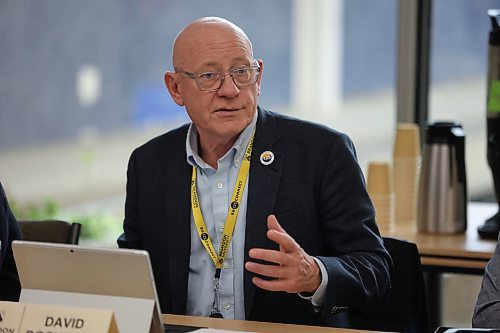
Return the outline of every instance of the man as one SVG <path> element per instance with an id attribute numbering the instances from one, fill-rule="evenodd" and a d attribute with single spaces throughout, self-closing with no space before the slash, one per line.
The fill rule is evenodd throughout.
<path id="1" fill-rule="evenodd" d="M 11 212 L 7 198 L 1 182 L 0 183 L 0 300 L 9 301 L 17 301 L 20 293 L 20 286 L 17 274 L 17 271 L 12 252 L 11 244 L 12 240 L 19 239 L 21 238 L 21 233 L 16 220 Z"/>
<path id="2" fill-rule="evenodd" d="M 500 309 L 500 235 L 496 246 L 494 255 L 487 264 L 481 287 L 474 310 L 472 321 L 472 327 L 491 328 L 500 328 L 500 315 L 499 317 Z"/>
<path id="3" fill-rule="evenodd" d="M 173 101 L 185 108 L 192 122 L 156 138 L 134 151 L 129 161 L 124 230 L 117 243 L 122 247 L 146 249 L 150 254 L 162 311 L 168 313 L 290 323 L 321 325 L 348 325 L 345 314 L 361 311 L 381 298 L 389 287 L 390 258 L 383 245 L 374 220 L 374 211 L 366 191 L 362 174 L 357 163 L 353 145 L 347 136 L 328 128 L 266 111 L 257 106 L 264 65 L 262 60 L 254 60 L 251 41 L 240 28 L 227 20 L 212 17 L 199 19 L 187 26 L 176 38 L 173 50 L 174 72 L 165 73 L 165 82 Z"/>

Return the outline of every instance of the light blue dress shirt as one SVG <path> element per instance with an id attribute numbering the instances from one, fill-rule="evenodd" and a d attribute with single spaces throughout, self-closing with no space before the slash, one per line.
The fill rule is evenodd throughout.
<path id="1" fill-rule="evenodd" d="M 251 124 L 245 129 L 228 152 L 219 160 L 217 169 L 213 168 L 202 160 L 198 153 L 198 133 L 196 128 L 192 123 L 188 131 L 186 143 L 187 159 L 188 163 L 197 168 L 197 191 L 203 218 L 209 233 L 214 249 L 218 251 L 220 242 L 225 224 L 229 205 L 239 169 L 249 141 L 255 127 L 257 119 L 257 111 Z M 220 279 L 220 309 L 223 316 L 228 319 L 245 319 L 243 283 L 244 263 L 244 247 L 249 177 L 245 186 L 232 239 L 223 266 Z M 200 241 L 194 222 L 193 214 L 191 212 L 191 252 L 189 268 L 187 315 L 208 316 L 211 312 L 214 295 L 214 282 L 215 266 L 211 258 Z"/>

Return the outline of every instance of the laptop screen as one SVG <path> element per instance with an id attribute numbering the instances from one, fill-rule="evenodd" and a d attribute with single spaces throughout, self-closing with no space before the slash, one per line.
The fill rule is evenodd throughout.
<path id="1" fill-rule="evenodd" d="M 133 321 L 129 318 L 146 307 L 139 302 L 148 302 L 152 307 L 153 327 L 145 332 L 158 332 L 163 331 L 155 285 L 149 257 L 147 251 L 112 248 L 96 248 L 73 245 L 23 241 L 13 241 L 12 246 L 22 288 L 20 302 L 32 303 L 67 305 L 86 307 L 109 308 L 114 310 L 118 327 L 121 333 L 124 327 L 130 328 L 129 323 L 123 324 L 126 320 Z M 138 304 L 139 309 L 132 311 L 133 304 Z"/>

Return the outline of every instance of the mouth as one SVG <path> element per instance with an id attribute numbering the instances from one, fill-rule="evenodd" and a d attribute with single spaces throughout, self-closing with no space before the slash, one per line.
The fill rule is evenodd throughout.
<path id="1" fill-rule="evenodd" d="M 237 112 L 241 110 L 241 108 L 220 108 L 213 111 L 216 113 L 223 113 L 221 114 L 228 113 L 233 113 Z"/>

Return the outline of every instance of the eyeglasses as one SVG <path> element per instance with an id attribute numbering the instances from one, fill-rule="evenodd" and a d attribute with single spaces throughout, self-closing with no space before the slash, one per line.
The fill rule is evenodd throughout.
<path id="1" fill-rule="evenodd" d="M 192 73 L 178 69 L 175 69 L 176 72 L 181 73 L 195 81 L 199 89 L 203 91 L 217 91 L 222 85 L 225 79 L 227 73 L 230 75 L 234 83 L 238 88 L 246 86 L 254 85 L 257 81 L 260 68 L 258 65 L 252 65 L 221 71 L 206 72 L 198 74 Z"/>

